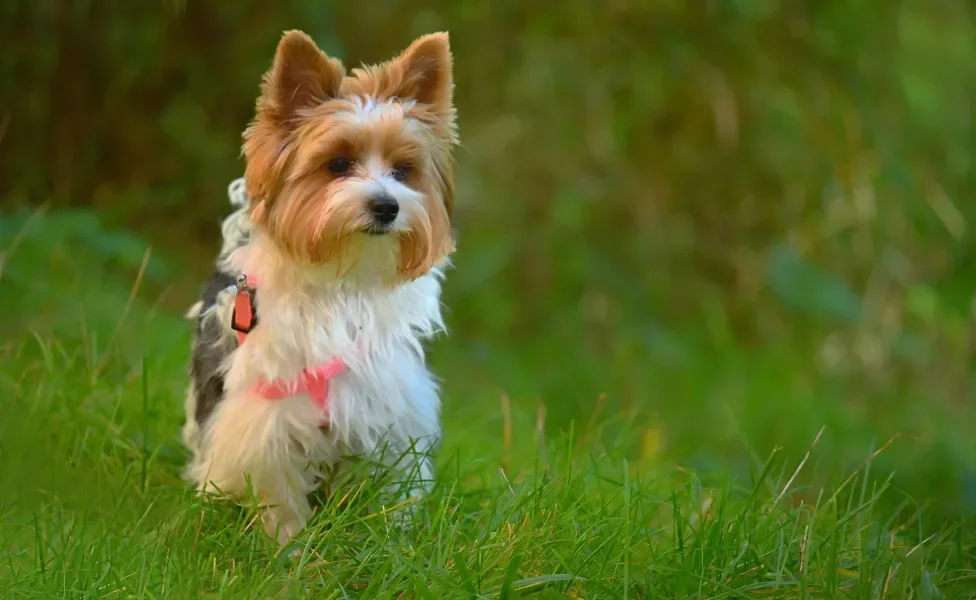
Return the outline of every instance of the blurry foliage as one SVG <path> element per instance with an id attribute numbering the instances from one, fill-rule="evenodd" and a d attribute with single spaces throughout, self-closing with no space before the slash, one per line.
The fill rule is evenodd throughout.
<path id="1" fill-rule="evenodd" d="M 299 22 L 320 39 L 327 38 L 331 28 L 314 25 L 332 22 L 326 4 L 315 2 L 130 2 L 123 0 L 81 1 L 33 0 L 0 3 L 0 32 L 4 40 L 0 92 L 0 195 L 6 204 L 49 200 L 58 205 L 89 205 L 138 228 L 155 228 L 176 242 L 194 236 L 213 237 L 215 220 L 226 208 L 225 186 L 239 174 L 240 132 L 252 112 L 260 74 L 268 65 L 281 29 Z"/>
<path id="2" fill-rule="evenodd" d="M 425 31 L 450 30 L 456 59 L 456 94 L 463 145 L 459 152 L 459 251 L 446 298 L 455 342 L 482 383 L 524 394 L 544 393 L 556 421 L 589 406 L 605 388 L 625 405 L 657 399 L 658 379 L 647 374 L 649 363 L 679 370 L 690 362 L 687 330 L 706 345 L 810 343 L 829 372 L 892 386 L 914 385 L 930 398 L 973 404 L 972 274 L 976 256 L 969 227 L 973 221 L 976 73 L 975 7 L 961 0 L 924 1 L 776 0 L 569 0 L 557 5 L 509 0 L 432 2 L 373 0 L 366 5 L 313 0 L 128 2 L 35 0 L 0 4 L 0 196 L 7 207 L 51 201 L 55 206 L 94 206 L 106 219 L 131 225 L 205 269 L 212 257 L 195 249 L 216 247 L 217 219 L 227 211 L 226 184 L 241 173 L 240 133 L 250 117 L 259 82 L 283 28 L 302 28 L 349 64 L 385 59 Z"/>
<path id="3" fill-rule="evenodd" d="M 38 211 L 20 211 L 6 214 L 0 224 L 0 286 L 3 296 L 2 311 L 8 315 L 27 315 L 26 323 L 16 319 L 0 319 L 0 339 L 6 339 L 21 328 L 47 332 L 52 329 L 75 338 L 99 331 L 112 331 L 124 313 L 133 284 L 144 290 L 150 289 L 157 295 L 166 289 L 168 279 L 172 274 L 162 260 L 155 256 L 142 240 L 130 233 L 106 228 L 96 214 L 86 210 L 66 209 L 48 215 Z"/>

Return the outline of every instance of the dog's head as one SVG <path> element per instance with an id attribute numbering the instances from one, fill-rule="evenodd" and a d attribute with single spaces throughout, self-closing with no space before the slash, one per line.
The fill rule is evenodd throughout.
<path id="1" fill-rule="evenodd" d="M 291 30 L 281 38 L 271 69 L 265 74 L 254 120 L 244 133 L 245 174 L 252 221 L 292 260 L 315 267 L 335 263 L 341 271 L 368 254 L 370 261 L 390 264 L 362 265 L 367 268 L 394 269 L 399 281 L 408 280 L 424 275 L 453 251 L 452 215 L 454 187 L 451 151 L 457 142 L 451 55 L 447 33 L 424 35 L 391 61 L 346 72 L 341 62 L 324 54 L 307 34 Z"/>

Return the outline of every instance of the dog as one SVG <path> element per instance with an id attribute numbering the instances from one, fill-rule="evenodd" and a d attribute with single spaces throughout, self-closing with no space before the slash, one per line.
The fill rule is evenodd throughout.
<path id="1" fill-rule="evenodd" d="M 453 151 L 458 143 L 451 50 L 447 33 L 425 34 L 392 60 L 347 71 L 340 61 L 325 54 L 305 32 L 287 31 L 278 44 L 272 66 L 264 75 L 254 118 L 243 134 L 244 177 L 230 186 L 236 210 L 222 223 L 223 243 L 215 271 L 187 316 L 194 324 L 183 440 L 191 455 L 183 475 L 200 491 L 242 501 L 253 493 L 259 502 L 265 530 L 282 545 L 302 530 L 311 514 L 309 495 L 343 465 L 347 456 L 379 457 L 410 479 L 408 494 L 424 494 L 433 482 L 432 456 L 441 439 L 439 388 L 425 361 L 424 341 L 445 330 L 441 309 L 441 282 L 455 248 Z"/>

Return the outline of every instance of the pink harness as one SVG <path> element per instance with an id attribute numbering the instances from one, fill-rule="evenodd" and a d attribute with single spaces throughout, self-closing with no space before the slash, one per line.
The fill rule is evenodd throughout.
<path id="1" fill-rule="evenodd" d="M 344 372 L 348 367 L 341 359 L 335 358 L 315 367 L 303 369 L 297 379 L 289 381 L 281 379 L 269 381 L 260 378 L 254 390 L 262 398 L 268 400 L 280 400 L 301 393 L 307 393 L 324 415 L 328 414 L 328 402 L 329 380 Z M 239 345 L 243 345 L 248 335 L 256 324 L 253 301 L 249 291 L 254 289 L 248 285 L 247 275 L 243 274 L 238 279 L 232 319 L 232 328 L 236 333 Z M 323 416 L 322 426 L 329 424 L 327 419 Z"/>

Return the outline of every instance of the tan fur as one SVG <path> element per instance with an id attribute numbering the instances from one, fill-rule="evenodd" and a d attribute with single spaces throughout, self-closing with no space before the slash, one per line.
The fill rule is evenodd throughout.
<path id="1" fill-rule="evenodd" d="M 439 264 L 455 250 L 451 223 L 454 200 L 452 149 L 457 142 L 451 58 L 447 34 L 431 34 L 418 39 L 398 57 L 379 65 L 355 69 L 348 76 L 340 61 L 325 55 L 304 32 L 290 31 L 282 37 L 272 67 L 264 77 L 255 119 L 245 132 L 244 154 L 247 160 L 245 176 L 251 203 L 251 220 L 265 230 L 283 250 L 297 260 L 312 264 L 340 261 L 351 236 L 362 231 L 370 223 L 363 196 L 370 187 L 364 184 L 376 173 L 365 170 L 367 161 L 379 161 L 386 170 L 406 161 L 415 169 L 408 184 L 423 195 L 423 210 L 414 211 L 407 229 L 400 233 L 400 280 L 415 279 Z M 330 159 L 342 156 L 358 161 L 352 173 L 338 178 L 325 167 Z M 365 119 L 356 119 L 365 103 L 384 104 Z"/>

